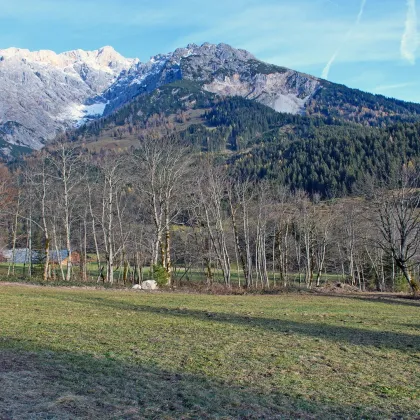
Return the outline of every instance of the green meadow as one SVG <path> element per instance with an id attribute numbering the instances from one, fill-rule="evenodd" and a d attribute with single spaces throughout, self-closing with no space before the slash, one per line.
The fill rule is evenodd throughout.
<path id="1" fill-rule="evenodd" d="M 299 294 L 226 296 L 175 293 L 59 288 L 0 284 L 0 418 L 23 419 L 35 418 L 64 419 L 84 418 L 165 419 L 285 419 L 387 418 L 409 419 L 418 417 L 420 412 L 420 301 L 376 294 L 329 296 L 305 293 Z"/>

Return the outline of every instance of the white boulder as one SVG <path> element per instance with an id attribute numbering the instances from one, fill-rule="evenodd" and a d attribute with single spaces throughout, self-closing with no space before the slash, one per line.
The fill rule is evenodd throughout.
<path id="1" fill-rule="evenodd" d="M 158 288 L 157 284 L 155 280 L 147 280 L 141 283 L 141 288 L 144 290 L 154 290 L 158 289 Z"/>

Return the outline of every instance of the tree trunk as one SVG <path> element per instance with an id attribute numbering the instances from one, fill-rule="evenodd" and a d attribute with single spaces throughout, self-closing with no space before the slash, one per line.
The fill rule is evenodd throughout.
<path id="1" fill-rule="evenodd" d="M 172 281 L 172 273 L 171 250 L 170 223 L 169 210 L 168 206 L 169 204 L 169 199 L 165 210 L 165 267 L 167 278 L 167 285 L 171 287 Z"/>
<path id="2" fill-rule="evenodd" d="M 418 283 L 412 276 L 410 271 L 406 265 L 402 262 L 397 262 L 397 263 L 407 281 L 413 295 L 414 297 L 418 294 L 420 288 Z"/>
<path id="3" fill-rule="evenodd" d="M 17 237 L 18 223 L 18 219 L 20 204 L 20 197 L 18 197 L 18 200 L 15 215 L 13 226 L 12 253 L 12 258 L 10 263 L 9 263 L 7 276 L 11 276 L 9 275 L 15 275 L 15 270 L 16 248 Z"/>
<path id="4" fill-rule="evenodd" d="M 107 245 L 108 250 L 107 255 L 107 281 L 112 285 L 114 281 L 114 266 L 113 243 L 112 237 L 113 215 L 113 190 L 111 180 L 109 180 L 108 203 L 108 216 L 107 239 Z"/>

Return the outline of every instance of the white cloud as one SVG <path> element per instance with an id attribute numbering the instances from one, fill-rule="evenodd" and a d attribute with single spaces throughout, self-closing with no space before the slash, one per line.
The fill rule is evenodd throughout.
<path id="1" fill-rule="evenodd" d="M 360 8 L 355 25 L 356 27 L 359 24 L 362 18 L 366 4 L 366 1 L 368 0 L 362 0 Z"/>
<path id="2" fill-rule="evenodd" d="M 405 29 L 401 40 L 401 44 L 400 49 L 402 57 L 414 66 L 416 57 L 415 55 L 418 45 L 417 18 L 416 8 L 416 4 L 415 0 L 407 0 L 407 6 L 408 6 L 406 19 L 405 24 Z"/>

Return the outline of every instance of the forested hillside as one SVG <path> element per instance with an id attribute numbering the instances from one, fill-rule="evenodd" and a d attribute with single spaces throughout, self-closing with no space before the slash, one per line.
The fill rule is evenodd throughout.
<path id="1" fill-rule="evenodd" d="M 418 121 L 420 113 L 420 104 L 407 102 L 396 99 L 361 91 L 357 89 L 351 89 L 345 86 L 324 81 L 322 89 L 317 90 L 307 105 L 306 111 L 308 115 L 322 115 L 326 117 L 344 119 L 366 125 L 383 127 L 390 124 L 403 121 L 410 122 Z"/>
<path id="2" fill-rule="evenodd" d="M 98 153 L 101 149 L 137 147 L 140 141 L 149 136 L 175 136 L 193 146 L 196 152 L 210 152 L 216 155 L 220 163 L 225 162 L 229 164 L 231 173 L 242 179 L 270 179 L 295 189 L 302 189 L 311 194 L 318 193 L 325 197 L 344 196 L 353 193 L 358 183 L 367 175 L 383 179 L 399 171 L 403 164 L 415 164 L 420 157 L 419 122 L 391 122 L 405 118 L 414 120 L 418 105 L 412 104 L 411 114 L 407 110 L 408 104 L 383 98 L 374 104 L 375 95 L 361 93 L 347 88 L 334 88 L 324 89 L 314 116 L 294 115 L 277 112 L 262 104 L 239 97 L 223 97 L 202 91 L 198 83 L 187 81 L 179 81 L 156 90 L 153 94 L 140 96 L 108 117 L 98 120 L 65 135 L 65 141 L 85 143 Z M 366 113 L 352 114 L 347 119 L 343 113 L 334 115 L 334 110 L 338 103 L 343 110 L 345 104 L 365 109 L 376 108 L 375 115 Z"/>

